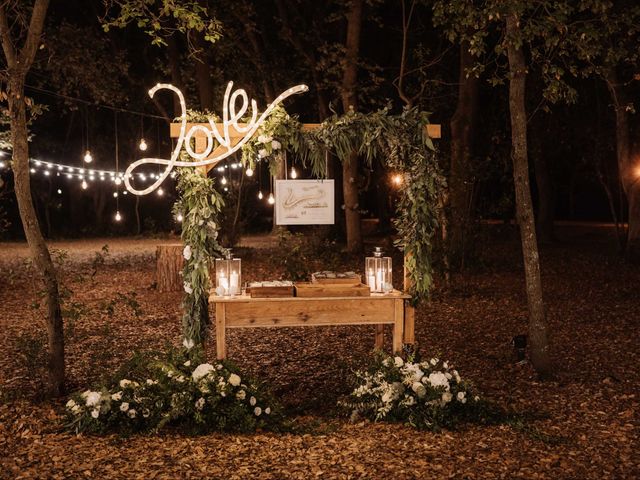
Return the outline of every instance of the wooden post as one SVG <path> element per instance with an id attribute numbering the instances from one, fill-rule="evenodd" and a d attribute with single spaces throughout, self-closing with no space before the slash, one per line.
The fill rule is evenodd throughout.
<path id="1" fill-rule="evenodd" d="M 216 321 L 216 357 L 218 360 L 222 360 L 226 358 L 226 320 L 225 307 L 226 307 L 224 303 L 216 303 L 215 313 Z"/>
<path id="2" fill-rule="evenodd" d="M 399 299 L 394 301 L 395 305 L 393 339 L 393 354 L 402 352 L 403 343 L 404 321 L 404 300 Z"/>
<path id="3" fill-rule="evenodd" d="M 183 256 L 183 244 L 166 244 L 164 245 L 158 245 L 156 251 L 156 283 L 158 292 L 164 292 L 181 291 L 183 288 L 183 281 L 181 275 L 184 261 Z"/>
<path id="4" fill-rule="evenodd" d="M 415 344 L 415 308 L 411 306 L 409 300 L 405 300 L 404 305 L 404 343 L 409 344 Z M 412 286 L 412 281 L 409 275 L 407 265 L 407 261 L 411 253 L 405 253 L 403 275 L 403 292 L 408 294 Z"/>

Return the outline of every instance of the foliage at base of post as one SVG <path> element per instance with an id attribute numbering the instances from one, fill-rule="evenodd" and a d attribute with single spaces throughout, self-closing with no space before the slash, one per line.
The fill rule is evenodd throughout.
<path id="1" fill-rule="evenodd" d="M 206 363 L 199 349 L 184 350 L 158 354 L 148 354 L 135 357 L 119 373 L 110 385 L 105 386 L 73 395 L 66 404 L 67 428 L 77 433 L 84 432 L 102 433 L 116 431 L 125 433 L 158 431 L 166 426 L 173 426 L 188 433 L 205 433 L 209 431 L 248 432 L 260 429 L 277 429 L 282 421 L 282 416 L 270 397 L 229 362 Z"/>
<path id="2" fill-rule="evenodd" d="M 392 357 L 379 352 L 367 370 L 355 372 L 354 389 L 347 397 L 339 401 L 339 406 L 350 412 L 352 419 L 365 418 L 374 421 L 401 422 L 420 429 L 437 430 L 443 427 L 450 428 L 463 420 L 473 420 L 474 411 L 478 411 L 478 419 L 483 418 L 481 398 L 475 393 L 471 384 L 461 378 L 458 372 L 448 362 L 435 358 L 424 361 L 418 361 L 411 355 L 405 360 L 398 356 Z"/>
<path id="3" fill-rule="evenodd" d="M 209 267 L 214 258 L 223 256 L 224 250 L 217 242 L 219 223 L 218 216 L 224 205 L 224 201 L 214 187 L 214 181 L 191 168 L 178 169 L 179 180 L 176 188 L 181 196 L 172 209 L 175 215 L 182 214 L 183 220 L 181 237 L 184 245 L 184 257 L 183 278 L 185 294 L 183 302 L 183 334 L 185 338 L 200 345 L 205 339 L 209 323 L 208 308 L 208 298 L 210 287 Z"/>

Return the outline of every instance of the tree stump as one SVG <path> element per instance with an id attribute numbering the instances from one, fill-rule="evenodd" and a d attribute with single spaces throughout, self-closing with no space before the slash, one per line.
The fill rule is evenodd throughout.
<path id="1" fill-rule="evenodd" d="M 183 290 L 183 280 L 181 275 L 184 261 L 183 254 L 183 244 L 166 244 L 164 245 L 158 245 L 156 251 L 156 276 L 157 290 L 160 292 L 166 292 L 179 291 Z"/>

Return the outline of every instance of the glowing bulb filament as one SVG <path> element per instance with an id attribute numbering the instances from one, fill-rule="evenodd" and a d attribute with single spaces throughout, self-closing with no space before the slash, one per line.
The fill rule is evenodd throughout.
<path id="1" fill-rule="evenodd" d="M 87 163 L 91 163 L 93 159 L 91 154 L 89 150 L 87 150 L 84 156 L 84 162 Z"/>

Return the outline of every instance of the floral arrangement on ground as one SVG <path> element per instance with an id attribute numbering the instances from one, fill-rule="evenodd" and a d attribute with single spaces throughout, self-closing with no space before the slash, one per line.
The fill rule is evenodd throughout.
<path id="1" fill-rule="evenodd" d="M 192 343 L 185 341 L 185 348 L 179 351 L 173 350 L 163 354 L 143 354 L 133 358 L 116 376 L 109 386 L 74 394 L 66 404 L 67 426 L 71 431 L 101 433 L 111 431 L 130 432 L 150 432 L 157 431 L 166 426 L 172 425 L 191 433 L 203 433 L 214 430 L 220 431 L 249 432 L 259 429 L 277 429 L 282 419 L 279 409 L 261 387 L 243 376 L 235 365 L 227 361 L 211 363 L 205 362 L 201 351 L 193 347 Z"/>
<path id="2" fill-rule="evenodd" d="M 350 412 L 352 420 L 363 418 L 375 421 L 403 422 L 420 429 L 438 430 L 443 427 L 451 428 L 463 420 L 483 419 L 483 403 L 470 383 L 463 380 L 453 365 L 438 358 L 423 361 L 419 361 L 416 354 L 409 355 L 406 360 L 399 356 L 392 357 L 378 352 L 368 369 L 355 372 L 353 391 L 339 402 L 340 406 Z"/>

